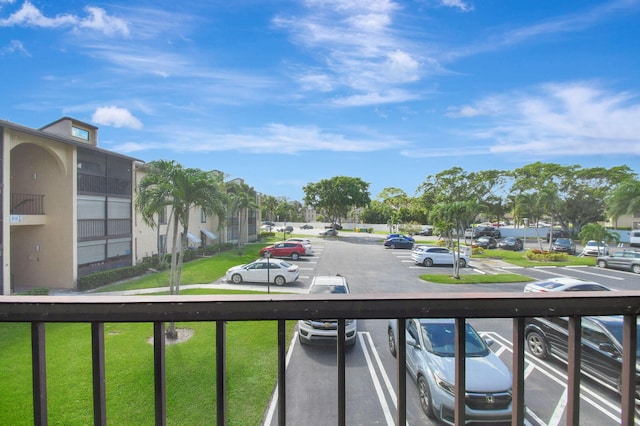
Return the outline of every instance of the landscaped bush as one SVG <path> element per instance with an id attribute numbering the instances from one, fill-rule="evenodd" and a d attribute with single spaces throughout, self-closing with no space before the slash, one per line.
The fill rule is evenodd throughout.
<path id="1" fill-rule="evenodd" d="M 545 262 L 563 262 L 568 259 L 568 255 L 565 253 L 558 253 L 554 252 L 542 251 L 538 249 L 528 250 L 525 255 L 527 259 L 534 261 Z"/>

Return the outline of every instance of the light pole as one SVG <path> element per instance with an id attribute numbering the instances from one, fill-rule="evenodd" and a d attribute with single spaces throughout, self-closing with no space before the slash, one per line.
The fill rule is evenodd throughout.
<path id="1" fill-rule="evenodd" d="M 523 228 L 523 249 L 527 250 L 526 249 L 526 230 L 528 226 L 529 220 L 527 217 L 523 218 L 524 227 Z"/>
<path id="2" fill-rule="evenodd" d="M 271 255 L 270 251 L 265 251 L 265 254 L 264 254 L 267 260 L 267 278 L 268 290 L 268 294 L 270 294 L 270 259 Z"/>

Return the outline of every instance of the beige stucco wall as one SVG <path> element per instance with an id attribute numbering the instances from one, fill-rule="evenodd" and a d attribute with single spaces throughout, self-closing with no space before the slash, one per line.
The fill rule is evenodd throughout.
<path id="1" fill-rule="evenodd" d="M 9 237 L 11 252 L 10 261 L 11 279 L 15 288 L 43 287 L 75 289 L 76 274 L 75 259 L 75 180 L 74 153 L 75 147 L 16 132 L 8 132 L 10 149 L 10 178 L 7 192 L 15 193 L 44 194 L 45 221 L 43 225 L 28 225 L 29 221 L 11 223 Z"/>

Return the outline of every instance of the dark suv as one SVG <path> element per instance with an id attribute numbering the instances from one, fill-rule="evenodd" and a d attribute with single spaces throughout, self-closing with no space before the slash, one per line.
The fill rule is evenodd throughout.
<path id="1" fill-rule="evenodd" d="M 581 366 L 582 373 L 608 388 L 620 393 L 621 388 L 623 316 L 590 316 L 581 318 L 582 337 L 581 352 L 582 361 Z M 536 318 L 527 318 L 525 328 L 526 343 L 529 350 L 534 356 L 543 359 L 552 355 L 566 362 L 568 358 L 568 317 L 538 317 Z M 636 402 L 640 396 L 640 377 L 636 371 Z M 637 342 L 640 346 L 640 335 Z M 640 326 L 637 330 L 640 334 Z M 636 350 L 640 350 L 639 346 Z"/>
<path id="2" fill-rule="evenodd" d="M 561 229 L 553 229 L 548 231 L 546 237 L 547 243 L 551 242 L 549 241 L 554 241 L 559 238 L 569 238 L 570 236 L 567 232 Z"/>
<path id="3" fill-rule="evenodd" d="M 479 226 L 473 229 L 474 238 L 477 238 L 483 236 L 487 236 L 495 238 L 499 238 L 501 237 L 501 233 L 499 229 L 489 226 Z"/>

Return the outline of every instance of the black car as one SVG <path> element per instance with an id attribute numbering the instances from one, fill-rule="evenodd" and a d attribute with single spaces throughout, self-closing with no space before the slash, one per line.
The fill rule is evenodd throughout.
<path id="1" fill-rule="evenodd" d="M 590 316 L 581 318 L 582 334 L 581 355 L 582 359 L 581 370 L 584 375 L 614 391 L 620 393 L 621 388 L 623 316 Z M 536 318 L 527 318 L 525 325 L 525 333 L 528 350 L 536 357 L 543 359 L 554 356 L 567 363 L 568 355 L 568 317 L 538 317 Z M 636 371 L 636 402 L 640 397 L 640 372 Z M 638 337 L 637 344 L 640 345 L 640 326 L 638 329 Z M 636 351 L 640 351 L 640 346 L 637 346 Z"/>
<path id="2" fill-rule="evenodd" d="M 414 245 L 414 240 L 404 237 L 393 237 L 387 238 L 384 242 L 384 246 L 393 249 L 412 249 Z"/>
<path id="3" fill-rule="evenodd" d="M 512 237 L 508 237 L 498 243 L 498 248 L 502 249 L 507 250 L 519 251 L 523 249 L 523 243 L 521 239 L 520 238 Z"/>
<path id="4" fill-rule="evenodd" d="M 313 229 L 313 226 L 309 224 L 305 224 L 301 226 L 300 229 Z"/>
<path id="5" fill-rule="evenodd" d="M 571 255 L 576 255 L 576 246 L 574 242 L 569 238 L 558 238 L 552 243 L 551 250 L 553 252 L 564 252 Z"/>
<path id="6" fill-rule="evenodd" d="M 495 238 L 487 236 L 484 236 L 480 237 L 476 240 L 475 245 L 479 246 L 485 249 L 493 249 L 497 248 L 498 244 L 497 240 Z"/>

